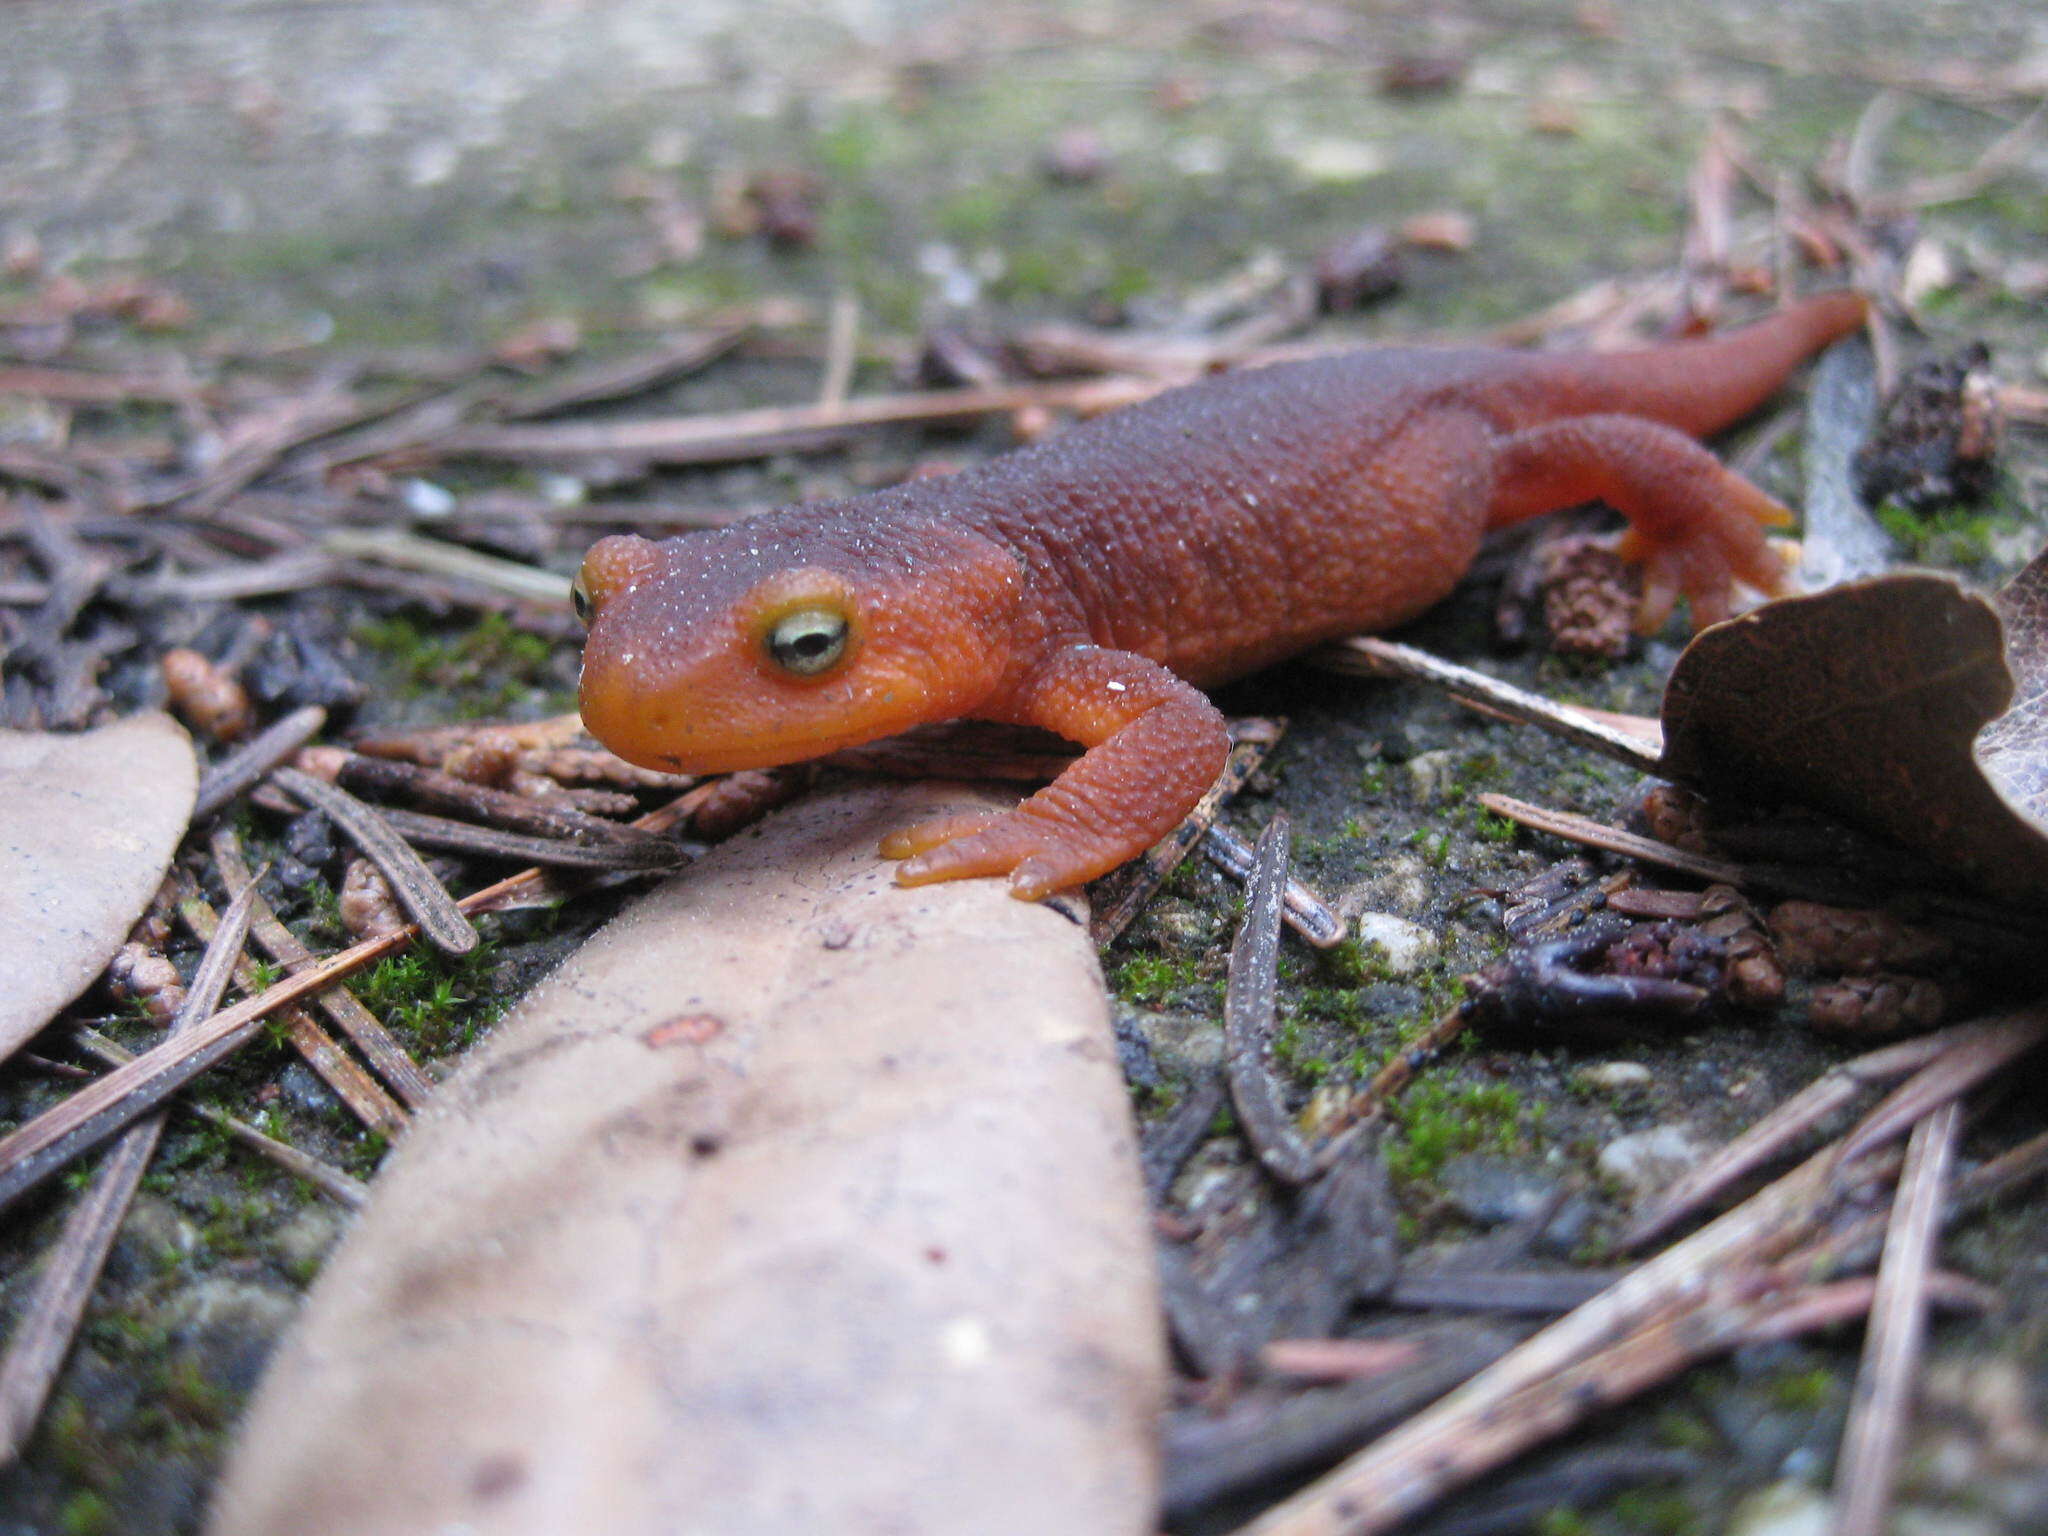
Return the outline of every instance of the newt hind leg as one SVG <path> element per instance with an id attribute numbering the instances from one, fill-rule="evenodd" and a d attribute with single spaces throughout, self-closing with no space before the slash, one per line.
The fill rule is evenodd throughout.
<path id="1" fill-rule="evenodd" d="M 1620 415 L 1592 415 L 1562 419 L 1514 433 L 1498 441 L 1494 458 L 1495 480 L 1487 522 L 1494 527 L 1595 499 L 1620 509 L 1631 525 L 1620 552 L 1641 565 L 1645 582 L 1638 626 L 1647 633 L 1663 626 L 1680 594 L 1690 599 L 1695 628 L 1727 618 L 1737 581 L 1771 596 L 1784 590 L 1787 572 L 1765 540 L 1765 528 L 1791 523 L 1791 513 L 1678 430 L 1642 418 Z"/>

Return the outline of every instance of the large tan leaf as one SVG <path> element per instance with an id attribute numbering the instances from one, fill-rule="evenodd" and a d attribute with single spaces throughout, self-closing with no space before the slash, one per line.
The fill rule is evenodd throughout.
<path id="1" fill-rule="evenodd" d="M 1151 1531 L 1163 1351 L 1132 1134 L 1095 961 L 1082 928 L 985 880 L 900 890 L 874 852 L 884 829 L 982 803 L 930 785 L 865 788 L 801 805 L 734 841 L 630 908 L 524 1001 L 419 1119 L 267 1378 L 225 1479 L 215 1536 L 412 1532 L 732 1536 L 777 1532 L 1094 1536 Z"/>
<path id="2" fill-rule="evenodd" d="M 2048 578 L 2039 560 L 1993 603 L 1944 576 L 1922 573 L 1887 575 L 1769 604 L 1698 635 L 1672 671 L 1663 705 L 1666 775 L 1706 790 L 1813 805 L 1913 849 L 1992 894 L 2029 905 L 2048 905 L 2048 823 L 2041 800 L 2048 777 L 2042 707 L 2048 684 Z M 2001 610 L 2012 620 L 2010 656 Z"/>
<path id="3" fill-rule="evenodd" d="M 150 712 L 83 734 L 0 731 L 0 1057 L 10 1053 L 50 1021 L 99 975 L 159 887 L 194 806 L 198 767 L 188 736 L 166 715 Z"/>

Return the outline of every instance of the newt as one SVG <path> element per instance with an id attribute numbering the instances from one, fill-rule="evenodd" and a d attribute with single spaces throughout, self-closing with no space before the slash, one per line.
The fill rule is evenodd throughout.
<path id="1" fill-rule="evenodd" d="M 589 629 L 581 680 L 582 715 L 592 735 L 631 763 L 701 775 L 809 760 L 930 722 L 966 717 L 1047 727 L 1086 749 L 1058 778 L 1006 812 L 915 824 L 883 842 L 902 884 L 1007 874 L 1013 895 L 1032 900 L 1104 874 L 1170 832 L 1219 774 L 1228 750 L 1224 718 L 1201 690 L 1336 637 L 1399 626 L 1449 594 L 1490 529 L 1597 499 L 1628 517 L 1621 551 L 1643 569 L 1642 626 L 1660 628 L 1683 594 L 1699 627 L 1728 615 L 1736 583 L 1776 594 L 1786 577 L 1763 532 L 1791 515 L 1696 442 L 1755 410 L 1805 357 L 1863 323 L 1864 301 L 1843 292 L 1809 300 L 1730 334 L 1615 354 L 1543 354 L 1481 349 L 1380 349 L 1229 373 L 1178 388 L 951 476 L 784 510 L 663 542 L 609 535 L 587 552 L 574 592 Z"/>

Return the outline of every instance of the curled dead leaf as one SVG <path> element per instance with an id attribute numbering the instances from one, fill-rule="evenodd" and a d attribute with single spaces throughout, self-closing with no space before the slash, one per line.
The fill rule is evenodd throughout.
<path id="1" fill-rule="evenodd" d="M 954 787 L 867 787 L 805 802 L 730 842 L 626 911 L 529 996 L 422 1114 L 315 1292 L 254 1405 L 215 1511 L 214 1536 L 321 1531 L 654 1532 L 1147 1533 L 1156 1512 L 1155 1422 L 1165 1379 L 1153 1268 L 1129 1118 L 1095 958 L 1084 929 L 985 880 L 903 890 L 874 852 L 885 829 L 987 804 Z"/>
<path id="2" fill-rule="evenodd" d="M 1992 895 L 2029 906 L 2048 906 L 2048 555 L 2016 578 L 1995 601 L 1969 592 L 1951 577 L 1932 573 L 1895 573 L 1771 603 L 1701 633 L 1682 655 L 1667 684 L 1663 705 L 1664 775 L 1707 792 L 1812 805 L 1912 849 Z"/>
<path id="3" fill-rule="evenodd" d="M 144 713 L 82 735 L 0 731 L 0 978 L 0 1058 L 10 1053 L 50 1021 L 102 972 L 154 895 L 191 817 L 197 786 L 197 765 L 188 736 L 168 716 Z"/>

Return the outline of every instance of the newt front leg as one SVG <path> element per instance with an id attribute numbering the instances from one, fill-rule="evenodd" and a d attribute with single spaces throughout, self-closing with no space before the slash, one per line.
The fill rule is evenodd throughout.
<path id="1" fill-rule="evenodd" d="M 1004 720 L 1047 728 L 1088 748 L 1075 764 L 1011 811 L 917 824 L 885 839 L 881 852 L 902 860 L 896 879 L 906 886 L 976 875 L 1008 874 L 1013 895 L 1030 901 L 1093 879 L 1135 856 L 1172 830 L 1223 770 L 1230 749 L 1225 719 L 1206 696 L 1158 664 L 1134 654 L 1081 643 L 1057 652 L 1022 683 L 998 713 Z"/>

